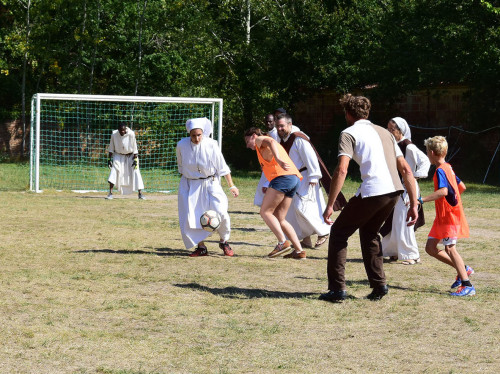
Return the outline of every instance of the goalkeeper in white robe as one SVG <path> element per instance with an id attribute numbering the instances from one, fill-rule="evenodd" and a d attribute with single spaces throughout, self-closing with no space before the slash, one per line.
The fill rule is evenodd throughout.
<path id="1" fill-rule="evenodd" d="M 108 179 L 109 187 L 109 192 L 106 199 L 113 199 L 112 191 L 115 185 L 120 193 L 125 195 L 130 194 L 135 191 L 138 191 L 138 199 L 145 199 L 142 193 L 144 186 L 139 167 L 138 151 L 135 133 L 123 123 L 120 123 L 117 130 L 113 131 L 108 149 L 109 153 L 108 167 L 111 169 Z"/>
<path id="2" fill-rule="evenodd" d="M 231 174 L 216 140 L 209 137 L 212 127 L 211 122 L 206 118 L 197 118 L 186 121 L 186 128 L 189 136 L 178 141 L 176 152 L 177 156 L 178 170 L 181 175 L 178 194 L 178 205 L 179 223 L 183 241 L 186 249 L 197 246 L 190 257 L 208 256 L 207 248 L 203 241 L 212 233 L 203 230 L 200 223 L 200 217 L 206 210 L 214 210 L 221 216 L 221 223 L 217 231 L 220 236 L 219 246 L 226 256 L 233 256 L 234 253 L 228 242 L 230 235 L 230 218 L 228 212 L 228 200 L 221 185 L 220 178 L 225 177 L 229 190 L 235 198 L 239 195 L 239 191 L 232 181 Z"/>

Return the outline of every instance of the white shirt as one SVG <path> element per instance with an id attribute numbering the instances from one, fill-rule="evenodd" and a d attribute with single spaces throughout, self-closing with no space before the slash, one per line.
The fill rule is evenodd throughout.
<path id="1" fill-rule="evenodd" d="M 360 170 L 362 182 L 356 194 L 357 197 L 360 193 L 362 198 L 383 195 L 398 191 L 404 191 L 397 171 L 396 158 L 403 156 L 401 151 L 394 138 L 387 130 L 379 126 L 375 126 L 369 120 L 358 120 L 353 125 L 341 132 L 339 143 L 339 151 L 338 156 L 344 155 L 350 157 L 360 166 Z"/>

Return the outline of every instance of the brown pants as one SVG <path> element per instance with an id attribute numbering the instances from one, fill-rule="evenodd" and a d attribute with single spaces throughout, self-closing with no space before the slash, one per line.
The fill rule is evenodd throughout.
<path id="1" fill-rule="evenodd" d="M 345 280 L 345 269 L 348 239 L 359 228 L 360 240 L 363 260 L 369 283 L 372 288 L 385 285 L 386 281 L 383 265 L 383 260 L 378 233 L 382 225 L 394 207 L 401 192 L 394 193 L 378 196 L 363 198 L 359 196 L 351 198 L 334 223 L 331 229 L 328 252 L 328 260 L 327 269 L 329 285 L 329 290 L 337 291 L 346 289 Z"/>

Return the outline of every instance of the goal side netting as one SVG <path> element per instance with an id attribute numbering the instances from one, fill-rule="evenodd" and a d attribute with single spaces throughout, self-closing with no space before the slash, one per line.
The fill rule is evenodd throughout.
<path id="1" fill-rule="evenodd" d="M 107 166 L 109 141 L 112 133 L 120 122 L 125 122 L 136 134 L 141 172 L 147 192 L 171 192 L 177 189 L 179 178 L 176 159 L 176 144 L 182 138 L 188 136 L 185 126 L 186 121 L 191 118 L 207 117 L 213 124 L 213 136 L 222 147 L 222 117 L 223 103 L 222 99 L 208 98 L 188 98 L 51 94 L 39 93 L 33 96 L 31 106 L 31 115 L 30 190 L 39 192 L 45 189 L 83 191 L 106 191 L 109 187 L 107 181 L 109 170 Z"/>

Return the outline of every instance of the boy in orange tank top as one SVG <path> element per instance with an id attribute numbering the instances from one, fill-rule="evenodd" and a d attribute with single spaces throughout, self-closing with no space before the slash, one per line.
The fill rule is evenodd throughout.
<path id="1" fill-rule="evenodd" d="M 476 292 L 468 277 L 475 272 L 470 266 L 466 266 L 456 247 L 457 238 L 469 237 L 469 228 L 464 213 L 460 196 L 466 188 L 464 184 L 455 174 L 450 164 L 446 163 L 445 159 L 448 148 L 447 140 L 441 136 L 425 139 L 428 159 L 437 167 L 433 178 L 435 191 L 431 194 L 420 199 L 420 203 L 435 201 L 436 216 L 426 244 L 426 252 L 440 261 L 455 268 L 457 272 L 457 276 L 451 288 L 459 287 L 455 292 L 450 293 L 451 296 L 473 296 Z M 445 251 L 439 250 L 437 245 L 441 242 L 445 245 Z"/>
<path id="2" fill-rule="evenodd" d="M 244 136 L 247 148 L 257 151 L 258 158 L 264 174 L 270 183 L 265 193 L 260 211 L 260 215 L 268 226 L 278 239 L 278 243 L 272 252 L 268 253 L 268 257 L 273 258 L 283 254 L 291 250 L 293 245 L 294 250 L 289 254 L 284 256 L 284 258 L 300 259 L 306 259 L 306 253 L 302 248 L 299 240 L 295 231 L 289 222 L 285 218 L 291 204 L 293 196 L 297 190 L 302 176 L 295 166 L 282 146 L 272 138 L 266 135 L 258 128 L 253 127 L 246 131 Z"/>

